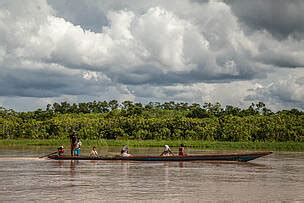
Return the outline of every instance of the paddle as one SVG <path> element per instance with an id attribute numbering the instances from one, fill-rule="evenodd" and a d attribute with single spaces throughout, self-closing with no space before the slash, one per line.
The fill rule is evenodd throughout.
<path id="1" fill-rule="evenodd" d="M 43 158 L 57 153 L 57 151 L 55 152 L 53 152 L 49 154 L 39 157 L 39 158 Z"/>

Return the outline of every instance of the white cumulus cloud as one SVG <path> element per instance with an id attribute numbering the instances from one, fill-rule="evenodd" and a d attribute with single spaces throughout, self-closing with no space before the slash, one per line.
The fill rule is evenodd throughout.
<path id="1" fill-rule="evenodd" d="M 69 3 L 65 1 L 25 0 L 2 0 L 0 4 L 0 93 L 2 105 L 7 105 L 12 98 L 21 97 L 26 104 L 33 98 L 40 99 L 40 103 L 62 99 L 71 96 L 72 100 L 111 99 L 115 98 L 148 101 L 163 100 L 167 98 L 191 102 L 219 101 L 228 104 L 245 105 L 252 100 L 260 99 L 278 108 L 295 106 L 303 109 L 302 78 L 298 75 L 303 75 L 304 41 L 301 37 L 301 29 L 283 33 L 282 29 L 288 29 L 287 25 L 267 27 L 267 19 L 260 19 L 260 26 L 252 26 L 250 17 L 241 11 L 245 4 L 240 2 L 222 1 L 142 1 L 135 5 L 133 1 L 75 1 Z M 294 68 L 295 70 L 283 72 L 287 68 Z M 260 4 L 251 4 L 258 8 Z M 258 83 L 262 87 L 254 87 Z M 298 7 L 295 13 L 300 13 Z M 272 82 L 273 86 L 266 86 Z M 270 101 L 275 101 L 273 105 Z"/>

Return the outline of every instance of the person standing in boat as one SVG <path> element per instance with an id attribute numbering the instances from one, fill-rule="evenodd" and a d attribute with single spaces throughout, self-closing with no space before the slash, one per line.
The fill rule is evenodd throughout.
<path id="1" fill-rule="evenodd" d="M 188 154 L 185 153 L 185 149 L 183 144 L 181 144 L 179 148 L 179 156 L 185 156 Z"/>
<path id="2" fill-rule="evenodd" d="M 164 147 L 164 151 L 159 155 L 161 156 L 174 156 L 174 153 L 173 153 L 168 145 L 165 145 Z"/>
<path id="3" fill-rule="evenodd" d="M 71 152 L 71 156 L 75 155 L 74 154 L 74 151 L 77 144 L 77 140 L 76 131 L 74 130 L 73 129 L 69 136 L 70 140 Z"/>
<path id="4" fill-rule="evenodd" d="M 94 145 L 93 148 L 90 154 L 90 157 L 98 157 L 98 151 L 97 153 L 96 148 Z"/>
<path id="5" fill-rule="evenodd" d="M 121 156 L 124 157 L 128 157 L 133 155 L 129 154 L 128 150 L 128 146 L 126 145 L 122 148 L 121 152 Z"/>
<path id="6" fill-rule="evenodd" d="M 80 156 L 80 149 L 82 144 L 79 138 L 76 144 L 76 146 L 74 152 L 74 153 L 76 156 Z"/>

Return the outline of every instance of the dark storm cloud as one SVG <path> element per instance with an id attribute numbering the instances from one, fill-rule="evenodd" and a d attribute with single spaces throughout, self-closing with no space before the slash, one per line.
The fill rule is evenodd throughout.
<path id="1" fill-rule="evenodd" d="M 267 54 L 263 55 L 261 53 L 261 57 L 260 55 L 259 60 L 266 64 L 272 65 L 276 67 L 291 68 L 293 68 L 304 67 L 304 63 L 297 60 L 297 58 L 293 56 L 288 55 L 284 53 L 272 53 L 270 50 Z"/>
<path id="2" fill-rule="evenodd" d="M 74 83 L 77 85 L 76 81 L 71 81 L 71 78 L 60 75 L 54 72 L 43 70 L 17 70 L 12 69 L 8 70 L 2 70 L 0 78 L 0 95 L 3 96 L 7 95 L 16 96 L 41 97 L 52 97 L 61 95 L 64 90 L 70 87 L 70 91 L 71 89 L 70 83 Z M 82 89 L 79 89 L 78 92 L 72 91 L 76 94 L 80 94 Z M 15 73 L 18 71 L 18 74 Z M 74 88 L 77 89 L 77 87 Z"/>
<path id="3" fill-rule="evenodd" d="M 252 67 L 249 67 L 248 70 L 242 70 L 242 72 L 236 75 L 227 73 L 218 73 L 214 74 L 205 72 L 204 68 L 181 72 L 167 72 L 165 73 L 158 69 L 153 66 L 146 65 L 145 67 L 136 67 L 136 70 L 127 72 L 119 71 L 115 72 L 111 71 L 107 71 L 107 75 L 111 78 L 116 82 L 128 85 L 142 85 L 149 84 L 159 86 L 169 85 L 176 84 L 188 84 L 204 82 L 209 83 L 225 83 L 233 81 L 242 80 L 249 80 L 255 78 L 261 78 L 265 77 L 265 73 L 260 73 L 252 70 Z M 244 64 L 245 67 L 248 64 Z M 145 70 L 148 68 L 150 70 Z"/>
<path id="4" fill-rule="evenodd" d="M 232 10 L 239 19 L 248 26 L 254 30 L 264 29 L 268 31 L 278 38 L 281 39 L 286 37 L 290 35 L 296 38 L 304 38 L 304 0 L 293 0 L 289 1 L 285 0 L 224 0 L 231 6 Z"/>
<path id="5" fill-rule="evenodd" d="M 0 96 L 12 96 L 35 97 L 56 97 L 60 96 L 64 94 L 73 95 L 97 95 L 100 91 L 100 87 L 110 85 L 110 83 L 101 80 L 97 81 L 87 79 L 77 72 L 73 74 L 69 73 L 65 73 L 61 71 L 56 70 L 52 70 L 52 67 L 48 68 L 40 69 L 13 69 L 15 68 L 5 69 L 2 66 L 3 70 L 0 71 Z"/>
<path id="6" fill-rule="evenodd" d="M 106 13 L 105 13 L 91 1 L 81 0 L 74 0 L 70 1 L 70 0 L 66 1 L 60 0 L 48 0 L 48 3 L 56 10 L 56 14 L 62 17 L 76 25 L 81 25 L 84 29 L 89 30 L 91 30 L 95 32 L 100 32 L 102 27 L 108 25 L 108 21 L 106 17 Z"/>

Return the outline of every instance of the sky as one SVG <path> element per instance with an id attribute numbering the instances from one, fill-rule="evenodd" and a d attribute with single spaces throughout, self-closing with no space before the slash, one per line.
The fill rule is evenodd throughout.
<path id="1" fill-rule="evenodd" d="M 93 101 L 128 100 L 141 103 L 170 101 L 191 103 L 220 102 L 223 107 L 230 105 L 246 108 L 252 103 L 263 102 L 273 111 L 296 108 L 304 111 L 304 0 L 225 0 L 221 1 L 209 0 L 114 0 L 0 0 L 0 106 L 21 111 L 30 111 L 39 108 L 45 109 L 47 104 L 66 101 L 72 103 Z"/>

